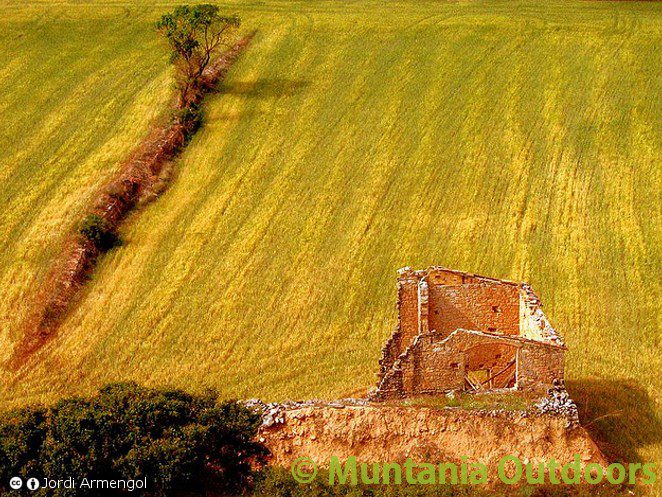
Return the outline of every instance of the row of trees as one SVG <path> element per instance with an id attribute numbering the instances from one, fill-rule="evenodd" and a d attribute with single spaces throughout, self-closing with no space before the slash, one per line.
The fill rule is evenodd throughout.
<path id="1" fill-rule="evenodd" d="M 174 114 L 175 121 L 187 126 L 188 133 L 192 134 L 200 123 L 201 118 L 198 104 L 204 90 L 205 72 L 221 50 L 231 47 L 231 42 L 234 33 L 241 23 L 237 15 L 222 15 L 218 6 L 206 4 L 191 6 L 180 6 L 163 16 L 156 24 L 156 29 L 163 37 L 170 49 L 170 60 L 174 67 L 175 86 L 177 93 L 177 108 Z M 91 214 L 84 219 L 79 228 L 79 234 L 94 245 L 102 253 L 122 243 L 115 227 L 99 215 Z"/>

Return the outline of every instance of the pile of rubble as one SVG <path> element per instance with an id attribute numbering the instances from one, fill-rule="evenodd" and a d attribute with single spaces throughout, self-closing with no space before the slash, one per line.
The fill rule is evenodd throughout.
<path id="1" fill-rule="evenodd" d="M 280 403 L 265 403 L 259 399 L 250 399 L 243 402 L 246 407 L 258 413 L 262 416 L 262 427 L 268 427 L 285 423 L 285 415 L 286 411 L 296 409 L 310 407 L 329 407 L 341 409 L 348 406 L 368 406 L 368 401 L 364 399 L 347 398 L 334 401 L 315 400 L 297 401 L 287 401 Z"/>
<path id="2" fill-rule="evenodd" d="M 574 426 L 579 424 L 578 408 L 564 387 L 560 386 L 556 386 L 548 391 L 548 396 L 543 398 L 533 406 L 536 410 L 543 414 L 552 414 L 561 415 L 567 417 L 569 426 Z"/>
<path id="3" fill-rule="evenodd" d="M 540 414 L 550 414 L 565 417 L 568 421 L 568 427 L 579 425 L 578 408 L 563 385 L 557 385 L 548 391 L 548 395 L 541 399 L 528 409 L 523 411 L 512 411 L 500 409 L 479 409 L 471 411 L 480 416 L 488 416 L 492 417 Z M 287 411 L 304 408 L 317 407 L 327 407 L 341 409 L 351 406 L 366 406 L 371 403 L 368 399 L 346 398 L 333 401 L 320 400 L 288 401 L 277 403 L 266 403 L 259 399 L 250 399 L 242 402 L 249 409 L 261 415 L 263 427 L 268 427 L 285 424 Z M 462 408 L 456 408 L 448 407 L 449 410 L 461 410 Z"/>

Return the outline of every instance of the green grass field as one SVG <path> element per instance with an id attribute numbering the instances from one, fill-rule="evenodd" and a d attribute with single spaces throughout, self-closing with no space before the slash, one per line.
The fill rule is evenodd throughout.
<path id="1" fill-rule="evenodd" d="M 647 2 L 538 1 L 492 2 L 267 1 L 224 4 L 259 33 L 218 93 L 207 102 L 205 124 L 181 158 L 174 183 L 163 197 L 132 217 L 122 234 L 126 244 L 104 257 L 82 299 L 52 342 L 16 375 L 0 371 L 0 402 L 7 406 L 89 392 L 106 382 L 133 379 L 148 385 L 219 389 L 226 396 L 284 399 L 359 394 L 374 383 L 381 346 L 395 325 L 395 273 L 400 266 L 423 267 L 434 264 L 532 283 L 546 305 L 546 313 L 568 342 L 568 385 L 603 446 L 630 459 L 662 460 L 660 327 L 662 50 L 662 4 Z M 26 2 L 0 1 L 0 117 L 4 123 L 0 138 L 0 362 L 11 356 L 36 283 L 93 194 L 166 107 L 171 88 L 165 53 L 150 25 L 172 2 Z"/>

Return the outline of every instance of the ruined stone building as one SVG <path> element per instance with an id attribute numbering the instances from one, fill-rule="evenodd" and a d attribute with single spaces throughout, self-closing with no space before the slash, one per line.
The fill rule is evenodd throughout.
<path id="1" fill-rule="evenodd" d="M 565 345 L 542 311 L 540 301 L 528 284 L 490 278 L 439 267 L 432 267 L 426 270 L 415 271 L 408 268 L 399 269 L 398 284 L 398 326 L 383 348 L 377 389 L 373 397 L 381 400 L 454 391 L 471 391 L 476 392 L 499 389 L 512 389 L 544 392 L 550 387 L 563 381 Z"/>

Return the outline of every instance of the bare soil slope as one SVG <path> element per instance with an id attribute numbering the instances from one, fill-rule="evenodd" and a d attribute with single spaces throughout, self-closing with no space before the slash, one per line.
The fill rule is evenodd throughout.
<path id="1" fill-rule="evenodd" d="M 458 408 L 401 407 L 380 405 L 359 406 L 338 404 L 287 408 L 279 421 L 262 428 L 260 434 L 271 451 L 274 464 L 289 467 L 296 458 L 303 456 L 311 457 L 320 466 L 327 467 L 331 456 L 337 456 L 342 461 L 353 455 L 361 462 L 402 462 L 409 456 L 416 462 L 453 462 L 459 464 L 461 456 L 467 456 L 469 462 L 479 462 L 496 471 L 500 460 L 507 455 L 514 455 L 522 461 L 547 462 L 553 459 L 564 464 L 573 461 L 574 454 L 581 454 L 582 465 L 597 463 L 605 466 L 607 461 L 581 425 L 569 424 L 567 417 L 551 414 L 533 415 L 524 411 L 465 410 Z M 495 472 L 490 479 L 498 478 Z"/>

